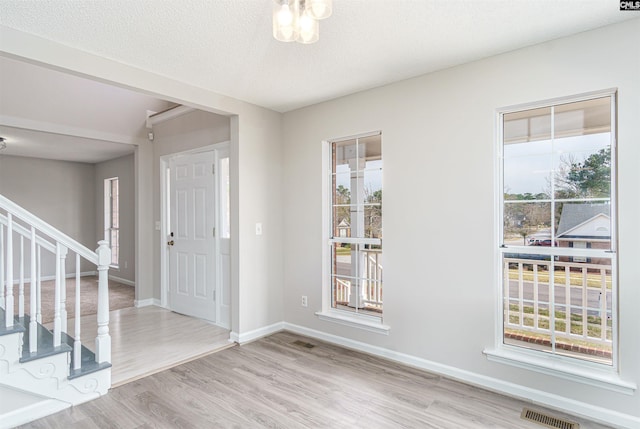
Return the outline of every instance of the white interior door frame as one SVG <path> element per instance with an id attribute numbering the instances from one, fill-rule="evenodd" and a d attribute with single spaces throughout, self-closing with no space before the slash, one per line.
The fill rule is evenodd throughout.
<path id="1" fill-rule="evenodd" d="M 168 211 L 169 209 L 168 186 L 169 175 L 167 173 L 171 159 L 185 155 L 214 151 L 215 155 L 215 162 L 218 166 L 218 152 L 229 154 L 230 141 L 227 141 L 186 151 L 178 152 L 166 155 L 160 157 L 160 191 L 161 202 L 160 225 L 161 281 L 161 294 L 160 305 L 164 308 L 169 308 L 169 304 L 168 300 L 169 290 L 168 284 L 169 280 L 169 249 L 166 244 L 170 233 L 170 229 Z M 216 268 L 216 297 L 221 296 L 222 279 L 222 270 Z M 215 263 L 216 267 L 221 267 L 220 245 L 219 234 L 216 234 L 215 247 L 216 258 Z M 219 205 L 216 205 L 215 224 L 216 231 L 221 231 Z M 215 190 L 220 189 L 220 175 L 215 173 Z M 218 324 L 230 326 L 230 316 L 228 321 Z M 216 317 L 219 317 L 220 312 L 216 311 Z M 217 307 L 219 300 L 216 299 Z"/>

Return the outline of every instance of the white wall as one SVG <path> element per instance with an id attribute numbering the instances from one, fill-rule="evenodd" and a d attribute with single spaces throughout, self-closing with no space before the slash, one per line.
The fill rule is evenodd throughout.
<path id="1" fill-rule="evenodd" d="M 135 283 L 135 191 L 134 168 L 134 154 L 126 156 L 95 164 L 95 194 L 96 198 L 95 213 L 95 223 L 96 227 L 95 234 L 96 242 L 104 239 L 104 180 L 109 178 L 118 177 L 119 181 L 119 204 L 120 226 L 119 269 L 109 268 L 109 276 Z"/>
<path id="2" fill-rule="evenodd" d="M 496 256 L 494 186 L 497 108 L 615 87 L 619 89 L 619 150 L 620 372 L 623 379 L 640 385 L 640 289 L 637 282 L 640 277 L 640 205 L 638 160 L 640 156 L 640 57 L 637 48 L 640 37 L 639 19 L 513 52 L 284 114 L 283 212 L 286 228 L 284 245 L 285 319 L 289 323 L 373 345 L 488 377 L 630 415 L 640 418 L 640 393 L 629 396 L 488 361 L 481 351 L 495 344 L 496 306 L 499 280 L 495 275 Z M 384 322 L 392 327 L 388 337 L 319 320 L 313 313 L 321 309 L 322 204 L 322 140 L 376 130 L 382 130 L 384 173 L 384 251 L 385 255 Z M 300 307 L 300 295 L 309 296 L 309 308 Z"/>
<path id="3" fill-rule="evenodd" d="M 95 237 L 95 199 L 94 190 L 95 168 L 92 164 L 0 155 L 0 193 L 82 244 L 92 250 L 97 248 L 97 241 Z M 42 276 L 55 275 L 55 258 L 46 256 L 44 251 L 43 258 Z M 68 257 L 66 263 L 66 269 L 68 273 L 75 271 L 75 257 Z M 95 267 L 83 262 L 81 266 L 83 271 L 88 270 L 95 271 Z"/>

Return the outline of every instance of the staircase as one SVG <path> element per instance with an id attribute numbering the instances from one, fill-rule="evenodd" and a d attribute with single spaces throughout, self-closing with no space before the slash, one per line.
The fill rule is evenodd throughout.
<path id="1" fill-rule="evenodd" d="M 108 282 L 107 275 L 111 257 L 108 243 L 101 240 L 95 253 L 3 196 L 0 196 L 0 429 L 13 427 L 59 411 L 74 405 L 94 399 L 106 393 L 111 385 L 111 340 L 109 334 Z M 73 317 L 73 327 L 68 322 L 66 287 L 67 277 L 75 278 L 74 314 L 81 315 L 80 283 L 81 265 L 85 270 L 91 266 L 98 274 L 97 320 L 98 328 L 92 351 L 81 342 L 81 317 Z M 43 293 L 42 279 L 55 279 L 54 290 Z M 67 275 L 67 266 L 75 266 L 74 274 Z M 28 301 L 29 314 L 25 314 L 25 305 Z M 68 255 L 75 255 L 75 265 L 72 260 Z M 49 295 L 51 302 L 42 302 Z"/>

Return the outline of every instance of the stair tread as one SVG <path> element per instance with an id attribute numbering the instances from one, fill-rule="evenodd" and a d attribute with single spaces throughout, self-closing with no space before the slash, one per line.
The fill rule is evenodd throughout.
<path id="1" fill-rule="evenodd" d="M 40 324 L 37 324 L 38 338 L 37 352 L 33 353 L 29 352 L 30 318 L 29 314 L 21 318 L 15 317 L 14 326 L 7 329 L 5 323 L 5 313 L 4 309 L 0 308 L 0 335 L 23 332 L 24 336 L 22 355 L 19 362 L 27 362 L 55 355 L 57 354 L 70 352 L 70 370 L 68 378 L 72 379 L 111 367 L 111 363 L 99 363 L 95 362 L 95 354 L 82 344 L 81 349 L 81 368 L 77 369 L 73 369 L 74 363 L 74 356 L 73 352 L 74 338 L 66 333 L 62 332 L 60 346 L 53 347 L 53 333 Z"/>
<path id="2" fill-rule="evenodd" d="M 70 352 L 72 349 L 69 345 L 62 341 L 59 347 L 53 347 L 53 335 L 50 331 L 40 324 L 37 324 L 37 328 L 38 332 L 37 337 L 38 341 L 37 348 L 37 352 L 33 353 L 29 352 L 29 339 L 30 333 L 29 331 L 30 319 L 29 315 L 25 315 L 24 317 L 17 320 L 25 327 L 25 332 L 22 356 L 19 362 L 26 362 L 62 353 Z"/>
<path id="3" fill-rule="evenodd" d="M 71 359 L 69 380 L 85 375 L 104 369 L 108 368 L 112 366 L 110 363 L 97 363 L 95 360 L 95 354 L 82 344 L 81 349 L 81 368 L 77 369 L 78 370 L 73 369 L 74 365 L 74 356 L 71 352 Z M 71 336 L 65 333 L 62 333 L 62 342 L 66 344 L 73 349 L 73 346 L 75 339 Z"/>
<path id="4" fill-rule="evenodd" d="M 8 328 L 6 326 L 5 310 L 0 307 L 0 336 L 13 334 L 23 332 L 25 332 L 25 328 L 22 324 L 13 322 L 15 323 L 12 327 Z"/>

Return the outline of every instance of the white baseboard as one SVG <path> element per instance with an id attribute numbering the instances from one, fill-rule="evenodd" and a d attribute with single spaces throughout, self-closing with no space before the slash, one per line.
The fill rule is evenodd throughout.
<path id="1" fill-rule="evenodd" d="M 622 428 L 640 428 L 640 418 L 549 393 L 453 367 L 391 350 L 289 323 L 282 322 L 283 329 L 288 331 L 384 358 L 441 375 L 453 379 L 542 405 L 549 408 L 584 417 L 597 422 Z"/>
<path id="2" fill-rule="evenodd" d="M 140 300 L 134 300 L 134 305 L 137 309 L 138 308 L 149 306 L 156 306 L 161 307 L 161 303 L 159 299 L 151 298 L 148 299 Z"/>
<path id="3" fill-rule="evenodd" d="M 97 271 L 89 271 L 85 272 L 80 272 L 80 277 L 95 276 L 97 276 Z M 55 280 L 56 276 L 55 275 L 51 275 L 49 276 L 41 276 L 41 281 L 48 281 Z M 69 279 L 70 278 L 75 278 L 76 274 L 74 273 L 66 273 L 65 278 Z M 14 279 L 14 286 L 19 285 L 20 281 L 19 279 Z M 25 278 L 23 283 L 31 283 L 31 278 Z"/>
<path id="4" fill-rule="evenodd" d="M 235 342 L 241 345 L 275 333 L 281 331 L 285 329 L 285 322 L 279 322 L 274 324 L 260 328 L 244 333 L 239 334 L 236 332 L 230 332 L 230 339 Z"/>
<path id="5" fill-rule="evenodd" d="M 135 282 L 115 276 L 109 274 L 109 280 L 110 280 L 129 286 L 135 287 Z"/>

